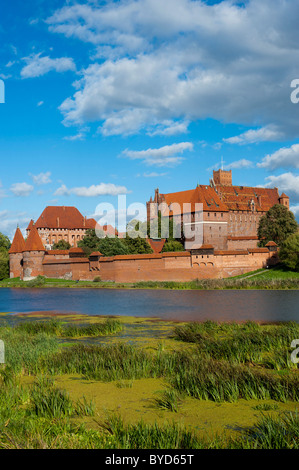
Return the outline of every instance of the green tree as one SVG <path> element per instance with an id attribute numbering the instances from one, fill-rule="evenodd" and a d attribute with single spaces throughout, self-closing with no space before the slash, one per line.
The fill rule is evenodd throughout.
<path id="1" fill-rule="evenodd" d="M 143 254 L 152 253 L 153 251 L 146 239 L 139 236 L 133 238 L 127 233 L 125 238 L 123 239 L 123 243 L 125 244 L 128 249 L 130 254 Z"/>
<path id="2" fill-rule="evenodd" d="M 90 255 L 92 251 L 97 251 L 101 252 L 105 256 L 110 256 L 130 254 L 129 248 L 125 244 L 122 240 L 116 237 L 103 236 L 101 239 L 102 233 L 99 233 L 100 238 L 94 229 L 88 229 L 84 237 L 77 245 L 84 250 L 87 255 Z"/>
<path id="3" fill-rule="evenodd" d="M 1 233 L 0 234 L 0 250 L 3 249 L 7 251 L 8 251 L 11 245 L 11 243 L 8 237 L 5 235 Z"/>
<path id="4" fill-rule="evenodd" d="M 9 277 L 9 258 L 8 251 L 6 250 L 1 249 L 0 252 L 0 280 L 5 279 Z"/>
<path id="5" fill-rule="evenodd" d="M 52 249 L 55 250 L 69 250 L 71 247 L 70 243 L 64 240 L 60 240 L 60 241 L 54 244 L 53 245 Z"/>
<path id="6" fill-rule="evenodd" d="M 281 248 L 279 252 L 279 257 L 282 263 L 287 267 L 292 270 L 299 272 L 299 231 L 289 236 L 282 244 Z"/>
<path id="7" fill-rule="evenodd" d="M 0 280 L 4 279 L 9 277 L 9 254 L 8 252 L 11 245 L 9 238 L 5 235 L 1 233 L 0 234 Z"/>
<path id="8" fill-rule="evenodd" d="M 168 239 L 166 243 L 165 243 L 163 247 L 162 252 L 180 252 L 185 251 L 184 247 L 181 242 L 178 241 L 173 239 Z"/>
<path id="9" fill-rule="evenodd" d="M 81 247 L 85 252 L 88 255 L 94 251 L 99 251 L 99 243 L 100 239 L 97 235 L 95 229 L 87 229 L 85 235 L 83 238 L 79 243 L 78 241 L 78 247 Z"/>
<path id="10" fill-rule="evenodd" d="M 296 232 L 298 227 L 294 214 L 290 211 L 284 206 L 279 204 L 275 204 L 260 220 L 258 231 L 259 245 L 264 246 L 270 241 L 276 242 L 278 246 L 281 246 L 288 236 Z"/>
<path id="11" fill-rule="evenodd" d="M 123 240 L 116 237 L 115 238 L 105 237 L 106 238 L 99 239 L 98 250 L 105 256 L 109 257 L 107 256 L 125 255 L 130 254 L 130 251 L 123 241 Z"/>

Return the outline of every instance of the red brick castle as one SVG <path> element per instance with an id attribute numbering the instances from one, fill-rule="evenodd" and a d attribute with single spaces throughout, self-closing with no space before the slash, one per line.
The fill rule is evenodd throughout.
<path id="1" fill-rule="evenodd" d="M 126 255 L 104 258 L 100 252 L 92 253 L 88 259 L 76 244 L 84 237 L 87 229 L 96 227 L 96 220 L 84 217 L 75 207 L 47 207 L 36 222 L 31 221 L 27 229 L 27 238 L 25 242 L 21 231 L 17 229 L 10 251 L 10 276 L 28 280 L 40 275 L 52 278 L 78 279 L 93 279 L 98 275 L 103 280 L 123 282 L 135 282 L 141 280 L 170 280 L 185 281 L 200 278 L 219 278 L 233 276 L 257 269 L 277 262 L 277 246 L 272 242 L 265 248 L 258 248 L 257 228 L 261 217 L 276 204 L 281 204 L 289 208 L 289 198 L 285 194 L 279 195 L 278 189 L 237 186 L 232 185 L 232 171 L 219 170 L 214 172 L 209 185 L 199 185 L 194 189 L 173 193 L 163 194 L 157 189 L 154 196 L 147 203 L 148 220 L 156 219 L 160 206 L 166 208 L 169 216 L 179 223 L 184 220 L 184 211 L 188 210 L 191 230 L 196 231 L 200 223 L 203 236 L 202 244 L 198 246 L 194 245 L 187 251 L 176 253 L 161 253 L 163 243 L 159 243 L 160 249 L 152 254 L 142 255 Z M 51 250 L 53 244 L 63 239 L 71 244 L 71 250 Z M 198 204 L 202 205 L 203 212 L 200 222 L 196 221 Z M 104 227 L 107 233 L 117 233 L 113 227 Z M 149 240 L 151 246 L 155 246 L 155 241 Z"/>

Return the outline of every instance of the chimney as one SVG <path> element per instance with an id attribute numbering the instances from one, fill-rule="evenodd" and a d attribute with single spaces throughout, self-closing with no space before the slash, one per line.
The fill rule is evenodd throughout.
<path id="1" fill-rule="evenodd" d="M 58 216 L 57 218 L 57 228 L 61 227 L 60 226 L 60 221 Z"/>

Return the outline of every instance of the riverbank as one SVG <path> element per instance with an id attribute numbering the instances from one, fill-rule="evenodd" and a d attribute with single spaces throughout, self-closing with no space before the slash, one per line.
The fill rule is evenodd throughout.
<path id="1" fill-rule="evenodd" d="M 6 365 L 0 366 L 0 448 L 5 449 L 202 449 L 266 449 L 299 448 L 298 438 L 299 426 L 298 407 L 299 393 L 297 367 L 291 360 L 290 340 L 299 336 L 299 324 L 292 322 L 276 325 L 252 323 L 219 323 L 208 321 L 201 323 L 164 322 L 151 319 L 66 316 L 9 316 L 1 315 L 0 338 L 4 340 Z"/>
<path id="2" fill-rule="evenodd" d="M 164 289 L 187 290 L 242 289 L 265 289 L 280 290 L 299 289 L 299 272 L 289 271 L 280 266 L 269 269 L 262 269 L 239 276 L 223 279 L 198 279 L 188 282 L 183 282 L 169 281 L 165 282 L 153 281 L 143 281 L 135 283 L 121 283 L 102 281 L 98 278 L 94 281 L 76 281 L 60 279 L 47 279 L 40 276 L 34 280 L 25 282 L 20 280 L 19 278 L 0 280 L 0 288 L 79 288 L 110 289 Z"/>

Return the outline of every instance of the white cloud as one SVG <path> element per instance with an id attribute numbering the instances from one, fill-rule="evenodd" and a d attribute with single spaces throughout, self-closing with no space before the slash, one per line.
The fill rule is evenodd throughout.
<path id="1" fill-rule="evenodd" d="M 181 122 L 176 122 L 169 120 L 162 122 L 161 125 L 158 125 L 155 130 L 151 131 L 147 131 L 150 136 L 161 135 L 168 136 L 172 136 L 178 134 L 184 134 L 188 132 L 188 128 L 189 122 L 185 121 Z"/>
<path id="2" fill-rule="evenodd" d="M 268 155 L 263 158 L 262 162 L 256 165 L 261 168 L 266 168 L 272 170 L 279 168 L 286 168 L 284 167 L 293 168 L 299 168 L 299 144 L 295 144 L 288 148 L 286 147 L 281 148 L 272 154 Z"/>
<path id="3" fill-rule="evenodd" d="M 65 196 L 74 195 L 82 197 L 93 197 L 106 195 L 110 195 L 114 196 L 124 194 L 128 194 L 130 191 L 126 187 L 122 186 L 118 186 L 111 183 L 101 183 L 98 185 L 92 185 L 89 187 L 76 187 L 68 189 L 64 184 L 59 188 L 55 191 L 54 195 L 59 196 Z"/>
<path id="4" fill-rule="evenodd" d="M 10 189 L 12 193 L 16 196 L 20 197 L 29 196 L 33 190 L 35 188 L 32 186 L 25 182 L 21 183 L 17 183 L 13 184 L 12 185 Z"/>
<path id="5" fill-rule="evenodd" d="M 251 129 L 242 134 L 238 136 L 223 139 L 224 142 L 234 144 L 248 144 L 261 142 L 268 141 L 276 141 L 282 139 L 284 136 L 282 132 L 278 130 L 275 126 L 268 126 L 255 130 Z"/>
<path id="6" fill-rule="evenodd" d="M 249 168 L 253 166 L 253 163 L 250 161 L 246 159 L 242 159 L 233 162 L 224 166 L 226 170 L 235 169 Z"/>
<path id="7" fill-rule="evenodd" d="M 265 187 L 272 187 L 270 188 L 277 187 L 280 193 L 285 192 L 294 202 L 299 200 L 299 175 L 295 175 L 290 172 L 276 176 L 272 175 L 266 178 L 267 183 L 266 183 Z"/>
<path id="8" fill-rule="evenodd" d="M 137 177 L 142 176 L 146 178 L 154 178 L 167 176 L 168 173 L 162 173 L 153 172 L 149 173 L 144 173 L 141 175 L 136 175 L 139 176 Z"/>
<path id="9" fill-rule="evenodd" d="M 25 213 L 10 212 L 6 210 L 0 212 L 0 232 L 4 234 L 9 237 L 12 242 L 17 226 L 18 226 L 25 237 L 26 229 L 30 221 L 30 217 Z"/>
<path id="10" fill-rule="evenodd" d="M 44 101 L 40 101 L 37 103 L 37 107 L 39 107 L 43 105 L 44 103 Z"/>
<path id="11" fill-rule="evenodd" d="M 298 205 L 292 206 L 290 207 L 290 211 L 293 212 L 298 222 L 299 218 L 299 203 Z"/>
<path id="12" fill-rule="evenodd" d="M 273 0 L 251 0 L 240 6 L 234 2 L 227 0 L 211 5 L 199 0 L 140 0 L 130 1 L 120 0 L 116 2 L 108 2 L 68 5 L 56 11 L 47 21 L 50 31 L 87 42 L 97 49 L 96 55 L 102 59 L 82 70 L 82 78 L 76 84 L 76 92 L 62 103 L 60 108 L 66 124 L 98 122 L 104 135 L 128 134 L 142 130 L 161 133 L 165 121 L 184 122 L 210 118 L 226 123 L 237 123 L 258 129 L 230 138 L 230 143 L 247 143 L 281 139 L 281 136 L 295 137 L 299 135 L 297 123 L 298 107 L 290 102 L 290 83 L 298 74 L 299 51 L 297 47 L 299 3 L 277 0 L 273 9 Z M 176 131 L 171 125 L 168 132 Z"/>
<path id="13" fill-rule="evenodd" d="M 193 150 L 193 144 L 189 142 L 181 142 L 181 143 L 169 145 L 154 149 L 150 148 L 146 150 L 136 151 L 129 150 L 127 149 L 123 151 L 122 155 L 129 158 L 133 160 L 140 159 L 146 164 L 150 166 L 171 166 L 179 164 L 184 158 L 177 155 L 182 153 L 187 150 Z"/>
<path id="14" fill-rule="evenodd" d="M 21 78 L 32 78 L 41 76 L 46 74 L 51 71 L 62 72 L 71 71 L 75 71 L 76 67 L 74 62 L 72 58 L 65 57 L 53 59 L 47 56 L 41 57 L 41 53 L 36 54 L 32 54 L 31 56 L 23 58 L 26 64 L 21 71 Z"/>
<path id="15" fill-rule="evenodd" d="M 42 185 L 51 183 L 51 172 L 44 172 L 46 173 L 41 173 L 37 175 L 30 175 L 32 178 L 34 183 L 38 185 Z"/>

